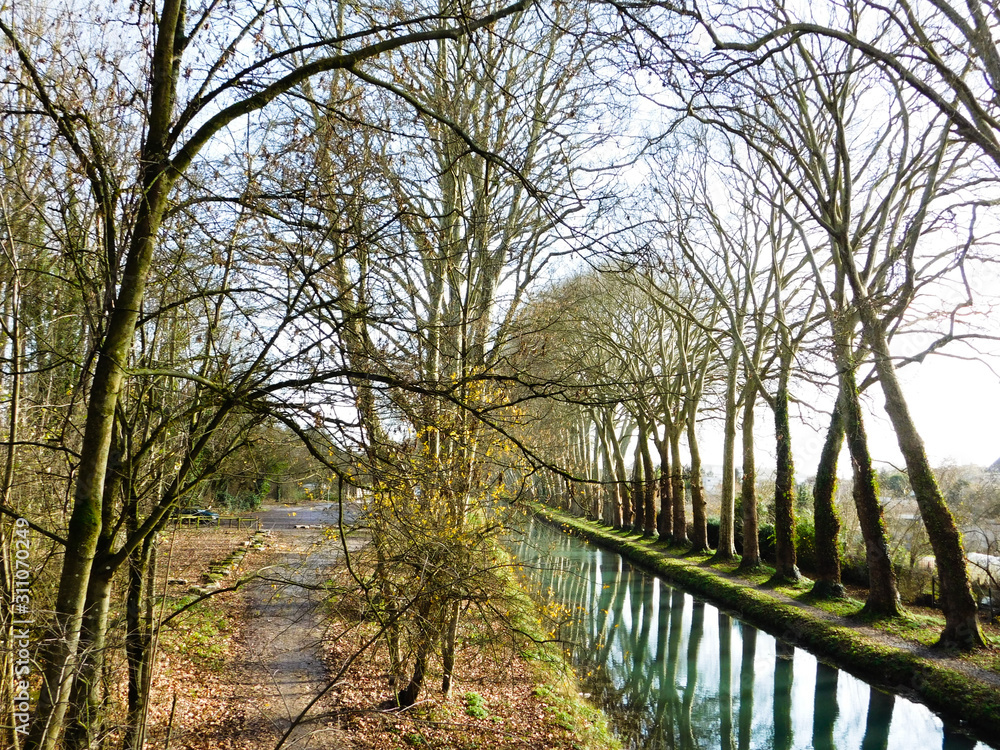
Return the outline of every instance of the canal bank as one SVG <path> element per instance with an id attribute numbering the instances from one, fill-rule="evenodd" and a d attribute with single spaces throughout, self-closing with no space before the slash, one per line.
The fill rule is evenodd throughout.
<path id="1" fill-rule="evenodd" d="M 794 600 L 745 579 L 709 566 L 702 558 L 671 557 L 664 547 L 638 537 L 538 506 L 534 510 L 539 517 L 600 546 L 619 553 L 642 568 L 691 593 L 711 601 L 746 622 L 810 652 L 822 660 L 896 694 L 917 699 L 947 719 L 962 726 L 993 745 L 1000 736 L 1000 677 L 995 670 L 985 669 L 948 655 L 871 632 L 864 624 Z"/>

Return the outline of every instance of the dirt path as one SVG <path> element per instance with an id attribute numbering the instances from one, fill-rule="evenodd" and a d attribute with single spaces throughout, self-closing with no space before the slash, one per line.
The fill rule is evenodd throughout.
<path id="1" fill-rule="evenodd" d="M 261 514 L 265 527 L 270 529 L 271 565 L 264 573 L 265 579 L 253 584 L 248 593 L 248 618 L 245 635 L 249 673 L 256 676 L 261 695 L 257 706 L 265 723 L 282 736 L 312 700 L 327 685 L 327 672 L 322 658 L 321 641 L 324 629 L 322 584 L 340 557 L 338 546 L 323 539 L 321 524 L 336 522 L 336 508 L 315 506 L 294 511 L 275 509 Z M 293 750 L 338 750 L 347 746 L 339 732 L 326 726 L 320 713 L 314 711 L 291 731 L 282 748 Z"/>

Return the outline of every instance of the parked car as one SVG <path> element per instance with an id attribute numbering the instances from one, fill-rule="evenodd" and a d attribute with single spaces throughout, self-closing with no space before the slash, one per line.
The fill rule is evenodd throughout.
<path id="1" fill-rule="evenodd" d="M 219 513 L 206 509 L 194 509 L 191 514 L 204 521 L 215 523 L 219 520 Z"/>
<path id="2" fill-rule="evenodd" d="M 211 510 L 198 508 L 186 508 L 184 509 L 175 509 L 173 516 L 182 523 L 186 521 L 188 522 L 197 523 L 197 525 L 208 524 L 214 525 L 218 524 L 219 518 L 219 513 Z"/>

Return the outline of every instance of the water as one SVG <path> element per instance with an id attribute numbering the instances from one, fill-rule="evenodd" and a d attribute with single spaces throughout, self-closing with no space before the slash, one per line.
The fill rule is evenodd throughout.
<path id="1" fill-rule="evenodd" d="M 561 607 L 560 637 L 574 644 L 569 651 L 576 670 L 593 699 L 608 713 L 617 732 L 629 748 L 721 748 L 725 750 L 922 750 L 990 750 L 990 746 L 962 735 L 920 703 L 879 691 L 854 676 L 819 662 L 814 656 L 760 631 L 632 566 L 620 556 L 535 522 L 516 550 L 530 580 Z"/>

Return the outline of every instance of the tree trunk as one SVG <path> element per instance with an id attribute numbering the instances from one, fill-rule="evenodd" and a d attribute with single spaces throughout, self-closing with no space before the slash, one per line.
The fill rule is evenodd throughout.
<path id="1" fill-rule="evenodd" d="M 67 531 L 67 546 L 56 599 L 54 631 L 40 649 L 43 683 L 27 745 L 28 750 L 53 750 L 63 729 L 72 679 L 77 670 L 76 660 L 91 570 L 102 526 L 102 500 L 118 400 L 144 294 L 157 234 L 165 207 L 171 179 L 159 156 L 154 136 L 149 137 L 144 155 L 143 200 L 140 204 L 119 292 L 100 351 L 91 387 L 72 510 Z M 180 3 L 170 0 L 161 12 L 179 12 Z M 169 24 L 161 18 L 161 29 Z"/>
<path id="2" fill-rule="evenodd" d="M 442 646 L 442 665 L 443 669 L 442 684 L 442 693 L 447 699 L 451 694 L 454 681 L 454 671 L 456 655 L 457 634 L 460 612 L 460 601 L 456 600 L 449 604 L 444 642 Z"/>
<path id="3" fill-rule="evenodd" d="M 431 613 L 431 604 L 428 598 L 428 594 L 424 592 L 422 600 L 417 608 L 417 616 L 420 630 L 411 679 L 405 688 L 399 691 L 396 696 L 397 705 L 401 708 L 408 708 L 415 703 L 425 681 L 429 659 L 434 647 L 435 639 L 430 621 Z"/>
<path id="4" fill-rule="evenodd" d="M 620 524 L 621 502 L 618 493 L 618 486 L 616 481 L 611 448 L 605 427 L 605 421 L 603 416 L 599 418 L 595 413 L 594 417 L 595 431 L 599 440 L 604 463 L 603 482 L 601 486 L 601 491 L 604 496 L 603 505 L 603 519 L 606 524 L 616 528 Z"/>
<path id="5" fill-rule="evenodd" d="M 660 463 L 659 491 L 660 501 L 660 506 L 657 518 L 657 527 L 659 539 L 663 541 L 671 540 L 673 525 L 671 470 L 669 454 L 669 442 L 665 433 L 663 440 L 657 440 L 657 446 Z"/>
<path id="6" fill-rule="evenodd" d="M 914 493 L 935 557 L 941 589 L 941 602 L 946 621 L 938 645 L 969 650 L 985 647 L 985 641 L 978 620 L 977 607 L 967 570 L 965 553 L 957 526 L 940 490 L 925 452 L 923 442 L 917 431 L 891 361 L 887 339 L 864 300 L 862 305 L 865 336 L 874 355 L 877 373 L 886 400 L 885 407 L 896 433 L 898 445 L 906 463 L 910 485 Z"/>
<path id="7" fill-rule="evenodd" d="M 685 491 L 682 472 L 682 465 L 680 455 L 680 432 L 683 424 L 674 429 L 670 429 L 671 467 L 671 489 L 673 512 L 673 526 L 672 543 L 679 546 L 688 544 L 685 511 Z"/>
<path id="8" fill-rule="evenodd" d="M 693 525 L 692 544 L 692 552 L 703 552 L 710 549 L 707 533 L 707 503 L 705 499 L 702 483 L 702 471 L 700 453 L 697 442 L 695 418 L 696 414 L 693 405 L 687 417 L 687 432 L 691 462 L 690 479 L 692 498 L 692 521 Z"/>
<path id="9" fill-rule="evenodd" d="M 852 363 L 848 362 L 848 366 L 841 371 L 841 388 L 840 399 L 849 451 L 851 455 L 854 474 L 853 496 L 866 549 L 866 558 L 869 570 L 869 594 L 863 610 L 866 614 L 881 617 L 893 617 L 902 614 L 897 588 L 895 572 L 891 561 L 881 505 L 878 498 L 877 482 L 868 447 Z"/>
<path id="10" fill-rule="evenodd" d="M 791 446 L 790 427 L 788 409 L 788 380 L 791 363 L 789 354 L 783 358 L 778 388 L 774 401 L 774 418 L 776 438 L 776 473 L 774 494 L 776 558 L 774 580 L 779 581 L 796 581 L 802 578 L 796 564 L 794 494 L 794 469 Z"/>
<path id="11" fill-rule="evenodd" d="M 412 676 L 406 687 L 396 695 L 397 703 L 400 708 L 408 708 L 414 704 L 423 686 L 427 670 L 430 647 L 426 635 L 421 640 L 416 653 Z"/>
<path id="12" fill-rule="evenodd" d="M 759 548 L 759 529 L 757 509 L 756 478 L 753 431 L 755 418 L 754 410 L 756 401 L 757 387 L 748 379 L 744 392 L 744 401 L 741 438 L 743 467 L 741 485 L 742 535 L 742 555 L 739 570 L 746 571 L 758 568 L 761 564 Z"/>
<path id="13" fill-rule="evenodd" d="M 653 464 L 649 446 L 648 430 L 646 430 L 641 444 L 644 481 L 644 496 L 645 506 L 643 536 L 651 537 L 657 534 L 656 505 L 656 483 L 654 475 Z"/>
<path id="14" fill-rule="evenodd" d="M 153 567 L 150 563 L 153 546 L 153 537 L 149 535 L 140 547 L 136 548 L 129 557 L 126 603 L 126 627 L 125 646 L 128 670 L 127 719 L 124 731 L 123 748 L 127 750 L 140 750 L 143 744 L 144 722 L 149 696 L 147 690 L 147 677 L 152 661 L 153 622 L 143 623 L 143 600 L 151 601 L 155 594 L 152 588 Z"/>
<path id="15" fill-rule="evenodd" d="M 736 557 L 735 540 L 735 453 L 737 408 L 737 387 L 738 367 L 741 356 L 740 349 L 734 344 L 727 365 L 727 372 L 725 396 L 724 438 L 721 495 L 720 500 L 720 527 L 718 547 L 713 559 L 720 561 L 731 561 Z"/>
<path id="16" fill-rule="evenodd" d="M 616 510 L 617 529 L 626 528 L 631 521 L 631 510 L 629 506 L 629 490 L 623 455 L 621 449 L 621 445 L 615 432 L 612 416 L 607 414 L 605 420 L 605 427 L 610 446 L 612 450 L 617 488 L 617 497 L 620 502 L 620 508 Z"/>
<path id="17" fill-rule="evenodd" d="M 4 680 L 0 693 L 3 707 L 0 711 L 0 743 L 16 750 L 20 745 L 20 737 L 15 728 L 15 694 L 14 621 L 21 618 L 15 617 L 14 586 L 15 569 L 11 537 L 14 527 L 5 515 L 0 521 L 0 618 L 0 679 Z M 11 241 L 8 258 L 11 264 L 11 279 L 7 295 L 5 316 L 10 339 L 11 376 L 9 388 L 8 424 L 1 501 L 9 508 L 12 504 L 12 492 L 14 484 L 20 410 L 22 341 L 20 319 L 21 286 L 15 246 Z"/>
<path id="18" fill-rule="evenodd" d="M 100 688 L 105 658 L 107 624 L 111 593 L 112 575 L 103 571 L 91 575 L 87 595 L 87 605 L 83 620 L 80 644 L 80 666 L 74 680 L 70 703 L 70 719 L 67 725 L 63 746 L 66 750 L 86 750 L 97 746 L 103 741 L 104 725 L 103 709 Z"/>
<path id="19" fill-rule="evenodd" d="M 935 557 L 941 588 L 942 609 L 947 621 L 937 645 L 970 650 L 986 646 L 978 619 L 977 606 L 971 587 L 963 544 L 954 519 L 939 488 L 926 454 L 923 442 L 912 419 L 892 362 L 888 340 L 849 252 L 841 251 L 841 258 L 861 321 L 863 334 L 873 355 L 876 370 L 885 399 L 885 408 L 895 431 L 899 448 L 906 464 L 911 488 L 914 493 Z"/>
<path id="20" fill-rule="evenodd" d="M 634 533 L 642 534 L 644 530 L 645 518 L 645 499 L 641 444 L 646 438 L 644 424 L 640 418 L 637 428 L 636 444 L 633 454 L 633 465 L 631 487 L 631 506 L 633 510 L 631 529 Z"/>
<path id="21" fill-rule="evenodd" d="M 815 540 L 817 563 L 817 578 L 812 589 L 814 595 L 825 598 L 842 598 L 846 593 L 841 581 L 839 541 L 840 522 L 836 510 L 835 501 L 837 482 L 837 464 L 843 441 L 843 420 L 839 397 L 832 414 L 818 466 L 813 491 L 814 509 Z"/>

